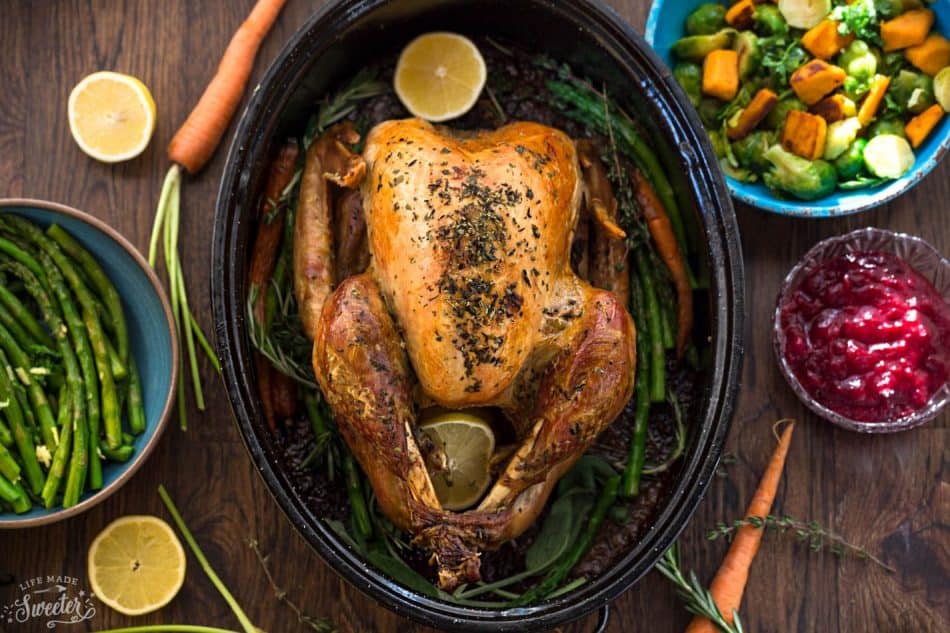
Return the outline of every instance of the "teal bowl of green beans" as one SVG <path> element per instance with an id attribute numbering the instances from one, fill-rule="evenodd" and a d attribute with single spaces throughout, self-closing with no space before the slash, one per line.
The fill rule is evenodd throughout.
<path id="1" fill-rule="evenodd" d="M 0 200 L 0 528 L 26 528 L 55 522 L 85 511 L 119 489 L 149 457 L 170 417 L 178 372 L 178 346 L 169 303 L 157 277 L 135 247 L 108 225 L 89 215 L 66 206 L 37 200 Z"/>
<path id="2" fill-rule="evenodd" d="M 829 217 L 861 212 L 901 196 L 933 171 L 950 148 L 950 7 L 949 0 L 783 0 L 774 3 L 744 2 L 749 11 L 743 14 L 739 2 L 727 0 L 654 0 L 645 29 L 645 37 L 694 103 L 715 150 L 734 199 L 773 213 L 802 217 Z M 704 86 L 706 62 L 712 49 L 736 52 L 739 73 L 738 90 L 724 82 Z M 812 100 L 791 86 L 795 72 L 818 60 L 839 75 Z M 734 140 L 725 126 L 735 127 L 759 90 L 769 88 L 778 100 L 751 131 Z M 802 134 L 784 134 L 789 110 L 798 110 L 795 119 L 828 128 L 826 134 L 808 133 L 807 126 L 794 126 Z M 878 108 L 862 108 L 875 91 L 875 83 L 884 88 Z M 830 97 L 841 98 L 841 110 L 828 111 Z M 796 139 L 817 139 L 813 145 L 803 149 Z M 832 32 L 816 35 L 828 22 L 834 25 Z"/>

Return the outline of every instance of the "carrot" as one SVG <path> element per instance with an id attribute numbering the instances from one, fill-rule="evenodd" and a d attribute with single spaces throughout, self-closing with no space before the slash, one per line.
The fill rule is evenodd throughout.
<path id="1" fill-rule="evenodd" d="M 693 324 L 693 301 L 692 290 L 687 276 L 685 262 L 677 241 L 668 215 L 651 184 L 639 170 L 634 170 L 635 198 L 642 211 L 658 253 L 669 270 L 677 293 L 677 352 L 680 356 L 685 349 Z"/>
<path id="2" fill-rule="evenodd" d="M 191 174 L 198 172 L 206 163 L 218 145 L 242 97 L 253 67 L 254 60 L 263 39 L 287 0 L 258 0 L 248 17 L 233 36 L 219 64 L 217 71 L 195 107 L 169 144 L 167 152 L 172 161 L 181 165 Z"/>
<path id="3" fill-rule="evenodd" d="M 259 291 L 258 297 L 254 308 L 254 316 L 259 324 L 264 325 L 264 306 L 267 293 L 266 288 L 270 282 L 284 230 L 284 210 L 278 205 L 283 192 L 289 184 L 293 176 L 298 154 L 297 142 L 289 139 L 280 149 L 277 157 L 271 166 L 265 189 L 264 199 L 261 204 L 261 218 L 254 244 L 248 276 L 249 283 Z"/>
<path id="4" fill-rule="evenodd" d="M 862 126 L 868 126 L 876 115 L 884 98 L 891 81 L 890 77 L 878 74 L 872 82 L 868 93 L 858 111 L 858 118 Z"/>
<path id="5" fill-rule="evenodd" d="M 733 620 L 733 612 L 738 610 L 748 578 L 749 568 L 757 553 L 764 530 L 750 525 L 744 525 L 738 529 L 731 545 L 710 586 L 710 592 L 724 617 L 730 624 Z M 766 517 L 770 512 L 783 470 L 795 423 L 791 421 L 785 428 L 773 453 L 745 515 L 747 517 Z M 696 616 L 686 629 L 686 633 L 718 633 L 715 625 L 707 619 Z"/>

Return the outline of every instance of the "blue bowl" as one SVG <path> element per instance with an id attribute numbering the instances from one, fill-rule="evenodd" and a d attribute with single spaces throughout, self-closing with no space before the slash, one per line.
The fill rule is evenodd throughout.
<path id="1" fill-rule="evenodd" d="M 125 463 L 103 462 L 103 488 L 97 491 L 87 491 L 76 505 L 67 509 L 58 507 L 48 510 L 37 504 L 28 512 L 21 515 L 0 513 L 0 528 L 32 527 L 55 522 L 81 513 L 103 500 L 122 486 L 146 460 L 158 441 L 172 410 L 178 369 L 178 346 L 169 303 L 157 277 L 132 244 L 110 227 L 94 217 L 66 206 L 38 200 L 10 199 L 0 201 L 0 214 L 14 213 L 45 227 L 53 223 L 58 224 L 94 255 L 116 288 L 123 302 L 128 327 L 130 347 L 141 376 L 147 430 L 135 438 L 133 456 Z"/>
<path id="2" fill-rule="evenodd" d="M 911 188 L 934 169 L 950 145 L 950 115 L 945 117 L 920 148 L 915 149 L 916 161 L 911 170 L 902 177 L 876 187 L 850 192 L 838 191 L 822 199 L 808 202 L 778 197 L 761 183 L 745 183 L 726 177 L 727 185 L 733 197 L 742 202 L 778 214 L 803 217 L 828 217 L 852 214 L 869 209 L 895 198 Z M 671 54 L 672 44 L 685 35 L 685 19 L 696 7 L 712 0 L 654 0 L 646 23 L 645 38 L 665 64 L 671 68 L 676 61 Z M 935 30 L 945 34 L 950 33 L 950 1 L 940 0 L 927 6 L 936 13 Z"/>

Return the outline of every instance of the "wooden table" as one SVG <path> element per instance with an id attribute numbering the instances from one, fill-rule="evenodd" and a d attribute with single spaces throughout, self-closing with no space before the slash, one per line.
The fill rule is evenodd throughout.
<path id="1" fill-rule="evenodd" d="M 784 416 L 801 419 L 775 509 L 799 518 L 813 519 L 864 546 L 898 570 L 890 575 L 864 562 L 811 553 L 788 537 L 768 535 L 753 568 L 742 612 L 749 631 L 950 631 L 950 537 L 950 490 L 946 457 L 948 414 L 923 428 L 896 435 L 867 437 L 840 431 L 812 417 L 790 392 L 774 363 L 769 339 L 770 315 L 780 282 L 791 265 L 817 240 L 863 226 L 880 226 L 923 236 L 944 252 L 950 252 L 950 160 L 899 201 L 862 215 L 831 221 L 798 221 L 739 207 L 747 280 L 746 358 L 740 398 L 727 448 L 735 458 L 725 477 L 716 478 L 682 538 L 684 562 L 706 580 L 722 557 L 725 543 L 705 541 L 706 528 L 740 516 L 771 450 L 771 423 Z M 0 196 L 44 198 L 76 206 L 106 220 L 144 250 L 167 161 L 163 149 L 213 73 L 221 51 L 252 2 L 186 0 L 105 2 L 7 0 L 0 23 Z M 131 512 L 166 516 L 155 490 L 160 482 L 167 486 L 212 562 L 257 625 L 271 632 L 305 630 L 273 595 L 246 541 L 254 537 L 271 557 L 275 578 L 310 613 L 331 616 L 344 631 L 409 631 L 422 629 L 392 614 L 340 579 L 297 535 L 265 489 L 241 443 L 222 384 L 207 363 L 202 364 L 210 403 L 202 416 L 192 408 L 187 432 L 172 423 L 149 462 L 120 492 L 82 516 L 54 526 L 0 536 L 0 577 L 0 606 L 20 596 L 17 584 L 35 575 L 66 574 L 86 585 L 85 555 L 90 541 L 107 522 Z M 158 127 L 150 149 L 140 158 L 114 167 L 85 158 L 71 139 L 65 113 L 68 91 L 83 75 L 102 68 L 132 73 L 151 87 L 158 107 Z M 209 275 L 212 212 L 225 152 L 221 150 L 205 171 L 184 187 L 185 224 L 180 235 L 193 303 L 204 327 L 210 326 Z M 100 605 L 92 621 L 60 630 L 97 630 L 136 623 L 199 623 L 234 628 L 238 624 L 193 560 L 180 596 L 159 613 L 132 620 Z M 667 583 L 654 572 L 614 604 L 609 631 L 680 632 L 689 619 Z M 298 26 L 321 2 L 291 0 L 261 52 L 254 81 Z M 641 28 L 650 4 L 644 0 L 611 0 L 624 17 Z M 594 617 L 564 630 L 585 631 L 594 627 Z M 39 630 L 9 624 L 0 619 L 0 630 Z"/>

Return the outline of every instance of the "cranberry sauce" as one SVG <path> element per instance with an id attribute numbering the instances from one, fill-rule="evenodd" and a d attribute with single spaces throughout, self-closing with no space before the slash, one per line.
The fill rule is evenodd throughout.
<path id="1" fill-rule="evenodd" d="M 785 339 L 783 354 L 802 387 L 819 403 L 841 415 L 859 422 L 880 422 L 896 420 L 924 407 L 932 395 L 947 381 L 950 368 L 950 308 L 930 283 L 899 257 L 881 252 L 862 252 L 843 255 L 825 262 L 810 272 L 785 298 L 780 310 L 781 326 Z"/>

